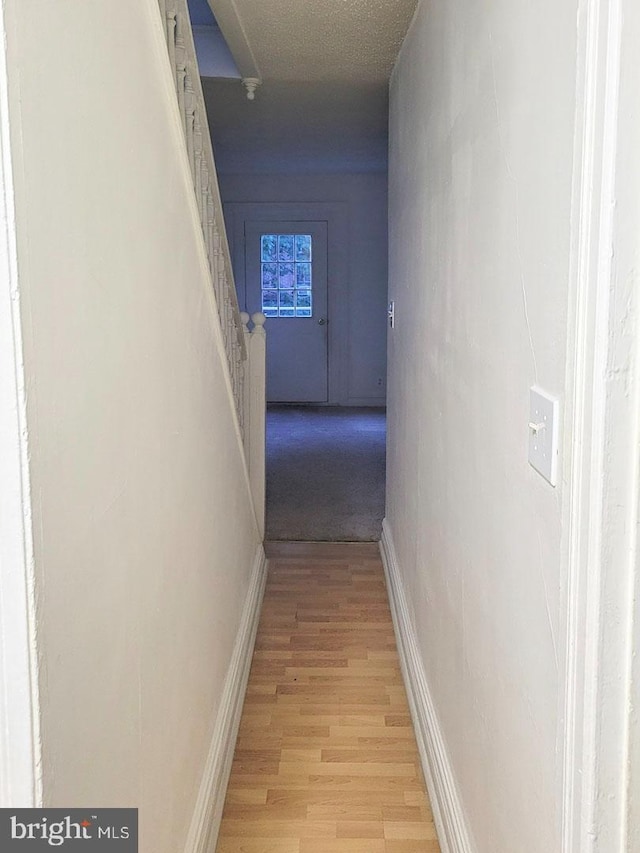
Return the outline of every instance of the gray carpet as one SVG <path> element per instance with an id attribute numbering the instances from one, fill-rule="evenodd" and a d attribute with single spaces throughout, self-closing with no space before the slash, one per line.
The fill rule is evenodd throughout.
<path id="1" fill-rule="evenodd" d="M 385 413 L 383 409 L 280 406 L 270 405 L 267 412 L 267 457 L 266 540 L 346 541 L 374 541 L 380 539 L 385 500 Z"/>

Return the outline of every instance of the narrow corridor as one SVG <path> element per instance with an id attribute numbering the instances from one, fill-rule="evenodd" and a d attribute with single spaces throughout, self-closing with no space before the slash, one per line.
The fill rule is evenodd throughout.
<path id="1" fill-rule="evenodd" d="M 275 543 L 268 546 L 269 573 L 252 666 L 216 853 L 440 853 L 424 783 L 398 658 L 378 543 Z"/>

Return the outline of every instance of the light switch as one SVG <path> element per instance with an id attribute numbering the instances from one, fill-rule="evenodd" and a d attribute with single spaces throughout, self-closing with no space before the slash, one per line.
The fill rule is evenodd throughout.
<path id="1" fill-rule="evenodd" d="M 529 435 L 529 463 L 553 486 L 557 484 L 559 400 L 536 386 L 530 388 Z"/>

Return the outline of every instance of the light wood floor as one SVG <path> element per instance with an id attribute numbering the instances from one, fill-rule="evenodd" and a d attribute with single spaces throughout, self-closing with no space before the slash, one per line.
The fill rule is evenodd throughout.
<path id="1" fill-rule="evenodd" d="M 440 853 L 420 766 L 396 649 L 382 566 L 375 543 L 357 545 L 274 543 L 268 547 L 269 567 L 267 587 L 219 839 L 216 853 Z"/>

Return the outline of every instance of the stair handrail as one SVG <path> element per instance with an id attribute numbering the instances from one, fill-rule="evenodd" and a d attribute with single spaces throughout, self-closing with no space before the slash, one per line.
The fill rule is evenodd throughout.
<path id="1" fill-rule="evenodd" d="M 212 280 L 224 341 L 237 415 L 241 431 L 244 427 L 244 387 L 247 353 L 244 330 L 238 303 L 210 133 L 188 9 L 187 0 L 158 0 L 166 38 L 170 63 L 174 76 L 178 103 L 183 125 L 185 140 L 202 227 Z"/>

